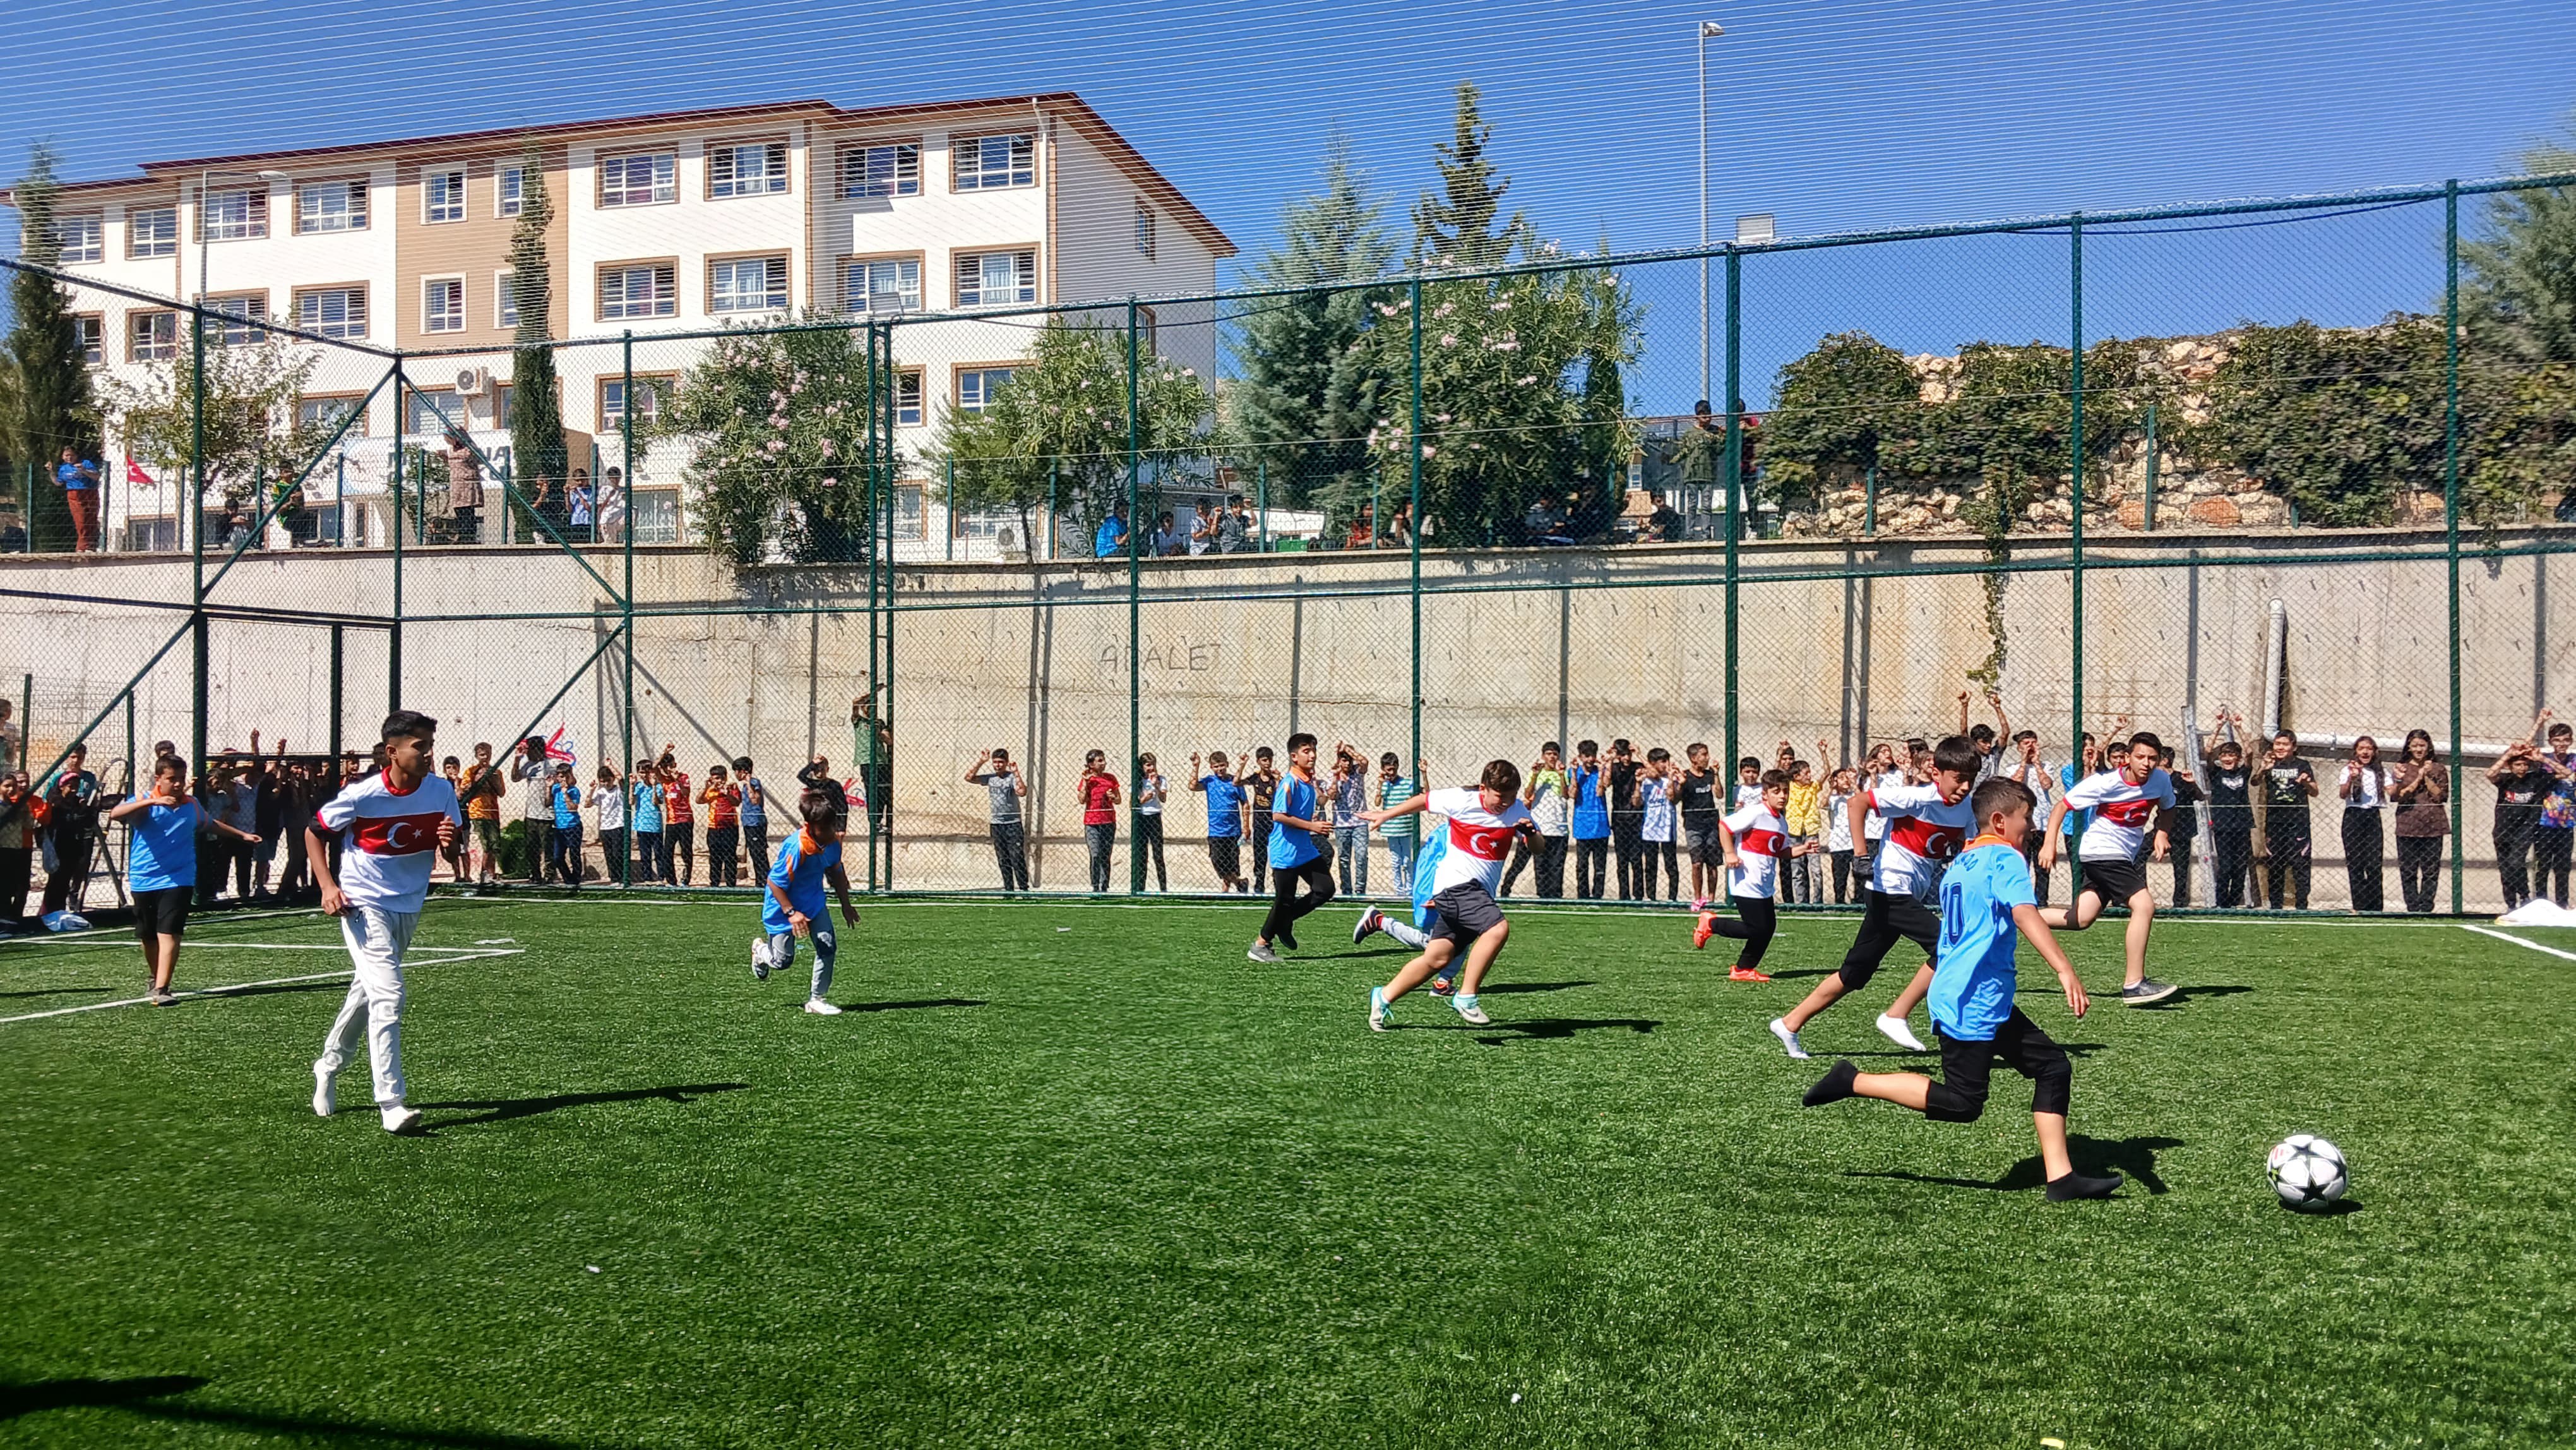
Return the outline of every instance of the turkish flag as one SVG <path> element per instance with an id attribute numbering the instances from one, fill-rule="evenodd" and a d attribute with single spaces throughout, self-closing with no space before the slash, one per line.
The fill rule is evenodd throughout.
<path id="1" fill-rule="evenodd" d="M 442 812 L 433 811 L 413 815 L 363 818 L 356 824 L 355 839 L 359 849 L 372 855 L 395 856 L 425 853 L 436 850 L 438 824 L 447 817 Z"/>
<path id="2" fill-rule="evenodd" d="M 148 487 L 157 486 L 155 481 L 142 469 L 137 461 L 129 456 L 125 461 L 125 481 L 130 484 Z"/>
<path id="3" fill-rule="evenodd" d="M 1454 817 L 1450 821 L 1450 842 L 1452 847 L 1475 859 L 1491 862 L 1504 860 L 1516 836 L 1515 830 L 1509 827 L 1471 825 Z"/>

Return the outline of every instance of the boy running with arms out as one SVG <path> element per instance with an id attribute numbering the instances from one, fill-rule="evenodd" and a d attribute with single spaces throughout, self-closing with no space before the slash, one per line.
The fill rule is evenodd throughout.
<path id="1" fill-rule="evenodd" d="M 1371 989 L 1368 1024 L 1373 1031 L 1387 1031 L 1392 1004 L 1442 971 L 1462 944 L 1467 948 L 1464 968 L 1458 975 L 1452 1005 L 1469 1024 L 1486 1025 L 1490 1020 L 1477 1004 L 1478 988 L 1508 938 L 1509 926 L 1492 895 L 1513 845 L 1537 835 L 1527 806 L 1516 798 L 1522 785 L 1518 769 L 1506 760 L 1493 760 L 1483 769 L 1477 789 L 1451 788 L 1420 794 L 1396 807 L 1368 813 L 1372 824 L 1424 810 L 1446 817 L 1446 843 L 1435 866 L 1426 911 L 1434 913 L 1423 950 L 1382 987 Z"/>
<path id="2" fill-rule="evenodd" d="M 339 917 L 353 969 L 353 980 L 314 1067 L 316 1115 L 328 1117 L 336 1111 L 336 1077 L 364 1036 L 370 1057 L 375 1101 L 385 1130 L 398 1133 L 418 1131 L 422 1115 L 405 1104 L 406 1084 L 401 1065 L 401 1015 L 405 1000 L 403 960 L 421 915 L 434 862 L 464 827 L 454 788 L 431 772 L 437 721 L 421 711 L 397 710 L 385 718 L 381 733 L 385 766 L 373 775 L 354 781 L 320 808 L 304 843 L 324 914 Z M 341 875 L 335 879 L 329 857 L 334 837 L 341 843 Z"/>
<path id="3" fill-rule="evenodd" d="M 1739 919 L 1723 920 L 1713 911 L 1701 911 L 1693 935 L 1694 949 L 1703 949 L 1713 935 L 1746 942 L 1738 961 L 1730 967 L 1730 981 L 1767 982 L 1772 979 L 1758 968 L 1776 932 L 1776 901 L 1782 860 L 1809 855 L 1822 847 L 1813 842 L 1791 847 L 1783 814 L 1792 782 L 1789 771 L 1773 769 L 1760 776 L 1761 797 L 1720 822 L 1720 834 L 1729 895 Z"/>
<path id="4" fill-rule="evenodd" d="M 1943 876 L 1938 964 L 1929 1002 L 1943 1062 L 1940 1080 L 1915 1073 L 1862 1073 L 1846 1058 L 1804 1094 L 1810 1108 L 1856 1096 L 1892 1101 L 1936 1121 L 1973 1122 L 1984 1112 L 1993 1064 L 1999 1059 L 2034 1082 L 2033 1117 L 2050 1202 L 2108 1197 L 2124 1182 L 2118 1174 L 2095 1177 L 2076 1174 L 2068 1154 L 2066 1122 L 2072 1071 L 2065 1051 L 2015 1005 L 2015 931 L 2027 937 L 2056 974 L 2071 1013 L 2081 1019 L 2089 1006 L 2083 987 L 2033 900 L 2030 872 L 2018 846 L 2030 823 L 2033 796 L 2010 779 L 1989 778 L 1971 798 L 1983 831 Z"/>
<path id="5" fill-rule="evenodd" d="M 831 927 L 824 896 L 826 882 L 838 897 L 844 922 L 854 928 L 859 922 L 842 865 L 841 835 L 846 807 L 836 792 L 809 787 L 799 802 L 804 825 L 782 847 L 767 877 L 761 922 L 765 935 L 753 943 L 753 975 L 761 982 L 793 965 L 797 937 L 811 937 L 816 957 L 805 1012 L 818 1015 L 838 1015 L 844 1010 L 826 1000 L 836 964 L 837 938 Z"/>
<path id="6" fill-rule="evenodd" d="M 2060 824 L 2070 810 L 2091 809 L 2093 816 L 2080 841 L 2081 882 L 2070 908 L 2041 908 L 2046 925 L 2056 930 L 2085 931 L 2112 902 L 2126 903 L 2131 915 L 2125 931 L 2126 969 L 2120 1000 L 2126 1006 L 2141 1007 L 2173 997 L 2177 987 L 2145 978 L 2146 950 L 2154 916 L 2154 900 L 2138 857 L 2158 810 L 2175 807 L 2173 778 L 2160 766 L 2164 748 L 2153 733 L 2137 732 L 2116 759 L 2116 769 L 2079 780 L 2054 805 L 2038 855 L 2039 870 L 2053 869 L 2058 848 Z M 2153 859 L 2166 860 L 2170 847 L 2166 831 L 2154 831 Z"/>
<path id="7" fill-rule="evenodd" d="M 1318 843 L 1329 839 L 1330 831 L 1316 777 L 1317 741 L 1313 734 L 1299 731 L 1288 739 L 1289 772 L 1278 781 L 1265 860 L 1275 877 L 1273 901 L 1260 933 L 1246 955 L 1255 963 L 1274 964 L 1278 961 L 1273 942 L 1295 949 L 1294 922 L 1331 901 L 1335 893 L 1331 865 Z M 1302 883 L 1309 889 L 1301 896 L 1296 888 Z"/>
<path id="8" fill-rule="evenodd" d="M 1933 889 L 1933 864 L 1953 856 L 1967 837 L 1974 817 L 1969 802 L 1970 782 L 1980 763 L 1974 747 L 1964 736 L 1946 737 L 1933 752 L 1931 785 L 1889 784 L 1886 776 L 1845 803 L 1849 827 L 1857 837 L 1872 810 L 1886 819 L 1885 833 L 1863 895 L 1864 913 L 1860 929 L 1838 972 L 1823 979 L 1797 1007 L 1770 1028 L 1794 1060 L 1808 1057 L 1797 1035 L 1811 1020 L 1845 994 L 1866 985 L 1899 939 L 1911 941 L 1924 951 L 1927 960 L 1875 1025 L 1885 1037 L 1912 1051 L 1928 1050 L 1912 1032 L 1906 1020 L 1930 989 L 1941 923 L 1926 901 Z"/>

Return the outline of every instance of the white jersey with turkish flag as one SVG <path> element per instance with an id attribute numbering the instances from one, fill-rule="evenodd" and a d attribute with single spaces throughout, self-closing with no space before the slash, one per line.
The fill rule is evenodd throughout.
<path id="1" fill-rule="evenodd" d="M 381 771 L 349 785 L 316 813 L 323 828 L 340 834 L 343 849 L 337 882 L 350 903 L 404 914 L 421 912 L 437 855 L 439 822 L 444 818 L 464 827 L 454 787 L 443 776 L 429 775 L 408 792 L 395 789 L 387 772 Z"/>
<path id="2" fill-rule="evenodd" d="M 2158 808 L 2171 808 L 2176 800 L 2170 775 L 2162 769 L 2154 769 L 2143 784 L 2131 783 L 2125 771 L 2110 771 L 2084 778 L 2066 792 L 2064 799 L 2070 810 L 2092 809 L 2095 813 L 2079 845 L 2079 857 L 2086 861 L 2135 861 Z"/>
<path id="3" fill-rule="evenodd" d="M 1872 870 L 1871 888 L 1890 896 L 1928 897 L 1934 879 L 1931 862 L 1949 859 L 1960 851 L 1975 820 L 1967 795 L 1954 802 L 1943 803 L 1938 788 L 1930 785 L 1879 786 L 1866 794 L 1871 807 L 1886 817 L 1888 825 Z"/>
<path id="4" fill-rule="evenodd" d="M 1776 896 L 1779 863 L 1790 850 L 1785 822 L 1758 801 L 1725 818 L 1725 825 L 1734 838 L 1735 849 L 1741 864 L 1729 870 L 1727 888 L 1731 897 L 1766 899 Z"/>
<path id="5" fill-rule="evenodd" d="M 1532 822 L 1531 812 L 1517 799 L 1510 800 L 1499 813 L 1486 810 L 1479 788 L 1445 788 L 1430 792 L 1427 811 L 1446 817 L 1447 847 L 1438 865 L 1434 881 L 1434 893 L 1472 882 L 1481 884 L 1490 895 L 1495 891 L 1520 827 Z"/>

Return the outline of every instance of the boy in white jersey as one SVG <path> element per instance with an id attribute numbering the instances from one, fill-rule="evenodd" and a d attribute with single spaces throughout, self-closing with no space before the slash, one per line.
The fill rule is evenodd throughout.
<path id="1" fill-rule="evenodd" d="M 1944 738 L 1932 753 L 1931 785 L 1888 785 L 1883 781 L 1852 797 L 1846 806 L 1852 833 L 1860 835 L 1867 813 L 1877 810 L 1888 822 L 1865 892 L 1862 927 L 1837 973 L 1826 978 L 1789 1014 L 1770 1026 L 1792 1059 L 1808 1057 L 1797 1035 L 1810 1020 L 1845 994 L 1868 983 L 1898 939 L 1913 941 L 1928 959 L 1876 1025 L 1885 1037 L 1912 1051 L 1928 1051 L 1906 1022 L 1931 987 L 1941 923 L 1928 902 L 1935 885 L 1934 865 L 1955 855 L 1967 838 L 1974 817 L 1967 797 L 1980 760 L 1972 743 L 1962 735 Z"/>
<path id="2" fill-rule="evenodd" d="M 405 1104 L 406 1087 L 400 1059 L 400 1020 L 404 1002 L 403 959 L 423 908 L 432 867 L 464 827 L 454 786 L 433 772 L 435 718 L 415 711 L 397 710 L 382 726 L 383 769 L 353 782 L 320 808 L 304 842 L 324 913 L 339 917 L 355 974 L 314 1069 L 313 1111 L 326 1118 L 336 1110 L 336 1077 L 364 1036 L 371 1061 L 375 1102 L 387 1132 L 417 1132 L 422 1115 Z M 341 870 L 336 880 L 329 859 L 335 838 L 341 846 Z"/>
<path id="3" fill-rule="evenodd" d="M 1521 781 L 1518 769 L 1507 760 L 1493 760 L 1483 770 L 1478 789 L 1451 788 L 1420 794 L 1394 807 L 1363 813 L 1372 826 L 1398 816 L 1427 810 L 1446 817 L 1446 840 L 1426 906 L 1437 914 L 1424 949 L 1382 987 L 1371 989 L 1368 1022 L 1373 1031 L 1386 1031 L 1393 1002 L 1440 971 L 1461 944 L 1467 945 L 1466 960 L 1451 1003 L 1465 1021 L 1480 1026 L 1490 1021 L 1477 1004 L 1478 986 L 1508 938 L 1509 925 L 1493 899 L 1494 891 L 1515 841 L 1534 842 L 1537 833 L 1527 806 L 1517 799 Z"/>
<path id="4" fill-rule="evenodd" d="M 1693 935 L 1694 949 L 1703 949 L 1712 935 L 1745 941 L 1737 962 L 1730 967 L 1729 979 L 1741 982 L 1768 982 L 1772 978 L 1758 968 L 1776 931 L 1776 902 L 1781 860 L 1822 849 L 1817 842 L 1791 848 L 1783 813 L 1792 781 L 1788 770 L 1774 769 L 1760 775 L 1760 797 L 1720 821 L 1720 835 L 1729 896 L 1737 911 L 1737 921 L 1722 920 L 1712 911 L 1701 911 Z"/>
<path id="5" fill-rule="evenodd" d="M 2125 933 L 2126 964 L 2120 999 L 2125 1006 L 2140 1007 L 2172 998 L 2178 987 L 2145 977 L 2146 954 L 2155 904 L 2139 856 L 2158 811 L 2174 807 L 2175 794 L 2171 776 L 2159 766 L 2163 754 L 2160 739 L 2143 731 L 2131 738 L 2115 769 L 2081 779 L 2062 794 L 2051 811 L 2038 856 L 2038 868 L 2044 873 L 2055 866 L 2061 823 L 2070 811 L 2089 809 L 2094 813 L 2078 847 L 2082 881 L 2070 908 L 2042 908 L 2042 915 L 2053 930 L 2081 931 L 2091 926 L 2111 902 L 2124 902 L 2131 912 Z M 2166 860 L 2170 847 L 2166 833 L 2154 830 L 2153 859 Z"/>

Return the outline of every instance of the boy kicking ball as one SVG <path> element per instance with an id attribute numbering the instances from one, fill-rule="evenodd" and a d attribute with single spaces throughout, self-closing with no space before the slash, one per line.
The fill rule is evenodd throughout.
<path id="1" fill-rule="evenodd" d="M 2090 808 L 2094 813 L 2078 847 L 2082 881 L 2071 908 L 2043 908 L 2042 917 L 2054 929 L 2080 931 L 2089 928 L 2112 902 L 2125 902 L 2131 913 L 2125 932 L 2125 974 L 2120 999 L 2125 1006 L 2143 1007 L 2175 996 L 2178 987 L 2145 977 L 2146 957 L 2155 904 L 2138 855 L 2158 810 L 2173 808 L 2175 797 L 2171 776 L 2160 767 L 2163 751 L 2158 737 L 2142 731 L 2132 737 L 2115 770 L 2087 777 L 2065 792 L 2052 809 L 2037 861 L 2042 872 L 2054 869 L 2061 823 L 2070 811 Z M 2166 860 L 2170 849 L 2165 832 L 2155 832 L 2153 859 Z"/>
<path id="2" fill-rule="evenodd" d="M 1434 913 L 1423 950 L 1382 987 L 1371 990 L 1368 1019 L 1372 1031 L 1386 1031 L 1393 1003 L 1440 972 L 1463 943 L 1467 956 L 1450 1003 L 1467 1023 L 1485 1026 L 1490 1020 L 1477 1004 L 1480 984 L 1508 938 L 1509 926 L 1492 896 L 1515 840 L 1536 841 L 1536 829 L 1527 806 L 1519 800 L 1520 772 L 1510 761 L 1497 759 L 1487 764 L 1476 789 L 1450 788 L 1417 795 L 1394 807 L 1361 813 L 1371 825 L 1425 810 L 1446 816 L 1446 848 L 1438 860 L 1427 910 Z"/>
<path id="3" fill-rule="evenodd" d="M 387 1132 L 418 1132 L 422 1114 L 405 1105 L 406 1085 L 401 1063 L 401 1015 L 405 1002 L 404 957 L 421 915 L 434 864 L 465 828 L 454 786 L 433 771 L 436 719 L 419 711 L 397 710 L 385 719 L 382 729 L 383 769 L 349 784 L 318 810 L 304 841 L 312 876 L 320 888 L 322 912 L 339 918 L 354 977 L 314 1068 L 314 1112 L 328 1118 L 336 1110 L 336 1076 L 365 1038 L 372 1068 L 375 1102 Z M 335 879 L 330 859 L 336 841 L 342 866 Z"/>
<path id="4" fill-rule="evenodd" d="M 840 793 L 827 788 L 808 788 L 799 801 L 804 824 L 779 853 L 767 879 L 762 918 L 765 936 L 753 941 L 753 976 L 761 981 L 792 967 L 798 936 L 811 938 L 816 956 L 805 1012 L 818 1015 L 838 1015 L 844 1010 L 826 1000 L 836 964 L 837 938 L 831 927 L 824 897 L 826 881 L 838 897 L 844 921 L 854 928 L 859 922 L 842 865 L 841 834 L 845 809 Z"/>
<path id="5" fill-rule="evenodd" d="M 1981 1116 L 1988 1096 L 1991 1070 L 1998 1058 L 2034 1083 L 2033 1116 L 2050 1202 L 2108 1197 L 2124 1182 L 2117 1173 L 2094 1178 L 2074 1172 L 2066 1142 L 2071 1070 L 2065 1051 L 2015 1005 L 2015 931 L 2027 937 L 2055 972 L 2072 1015 L 2082 1018 L 2088 1007 L 2085 991 L 2035 903 L 2031 874 L 2018 848 L 2030 824 L 2034 797 L 2018 782 L 1995 777 L 1977 787 L 1971 801 L 1984 830 L 1951 865 L 1942 883 L 1943 913 L 1930 1008 L 1943 1063 L 1939 1080 L 1915 1073 L 1863 1073 L 1844 1059 L 1803 1095 L 1809 1108 L 1856 1096 L 1892 1101 L 1937 1121 L 1972 1122 Z"/>

